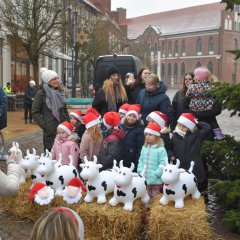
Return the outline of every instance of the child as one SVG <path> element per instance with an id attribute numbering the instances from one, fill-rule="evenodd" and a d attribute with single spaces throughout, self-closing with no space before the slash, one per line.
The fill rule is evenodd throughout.
<path id="1" fill-rule="evenodd" d="M 51 150 L 52 155 L 52 159 L 57 160 L 59 159 L 59 152 L 60 154 L 61 152 L 62 156 L 61 164 L 69 164 L 70 160 L 69 161 L 69 156 L 70 154 L 73 158 L 73 164 L 77 169 L 78 162 L 79 148 L 77 143 L 76 142 L 76 138 L 72 134 L 73 126 L 68 122 L 66 121 L 58 125 L 57 129 L 57 133 L 53 146 Z"/>
<path id="2" fill-rule="evenodd" d="M 126 116 L 123 120 L 123 124 L 120 126 L 124 129 L 125 133 L 125 136 L 122 142 L 122 147 L 123 147 L 122 151 L 123 155 L 122 158 L 123 162 L 123 166 L 130 167 L 132 162 L 134 163 L 135 167 L 134 171 L 136 172 L 139 158 L 142 146 L 143 146 L 144 140 L 144 130 L 143 126 L 141 122 L 140 113 L 140 107 L 139 103 L 134 105 L 130 105 L 127 112 L 126 111 Z"/>
<path id="3" fill-rule="evenodd" d="M 211 77 L 211 75 L 208 69 L 204 67 L 200 67 L 195 69 L 194 74 L 194 83 L 190 85 L 189 85 L 188 89 L 186 93 L 187 101 L 188 101 L 187 105 L 189 105 L 189 109 L 194 112 L 200 111 L 205 111 L 213 109 L 214 104 L 214 100 L 213 98 L 207 91 L 213 88 L 213 86 L 210 81 Z M 218 140 L 222 140 L 225 138 L 218 124 L 215 116 L 213 117 L 209 117 L 203 120 L 210 124 L 213 130 L 214 135 L 215 135 L 214 139 Z"/>
<path id="4" fill-rule="evenodd" d="M 59 207 L 57 208 L 52 208 L 46 211 L 38 218 L 33 227 L 30 238 L 31 240 L 48 239 L 54 239 L 52 238 L 61 239 L 84 240 L 84 227 L 83 222 L 80 216 L 73 210 L 69 208 L 63 207 Z"/>
<path id="5" fill-rule="evenodd" d="M 122 144 L 121 142 L 125 135 L 124 130 L 122 129 L 118 126 L 120 122 L 120 116 L 118 113 L 114 112 L 107 112 L 106 114 L 105 112 L 103 119 L 103 123 L 101 126 L 101 128 L 103 136 L 103 140 L 101 144 L 99 156 L 98 161 L 104 166 L 100 169 L 103 170 L 109 169 L 113 167 L 113 162 L 114 158 L 118 163 L 122 158 Z"/>
<path id="6" fill-rule="evenodd" d="M 147 125 L 144 131 L 145 137 L 145 142 L 142 148 L 138 164 L 137 172 L 141 175 L 144 170 L 144 175 L 146 178 L 149 197 L 152 199 L 156 194 L 162 193 L 163 183 L 161 179 L 162 171 L 159 165 L 165 165 L 165 160 L 167 157 L 167 153 L 165 149 L 162 141 L 160 137 L 160 133 L 161 129 L 160 126 L 155 123 L 151 123 Z"/>
<path id="7" fill-rule="evenodd" d="M 179 159 L 180 161 L 180 168 L 187 170 L 189 169 L 191 160 L 196 164 L 194 165 L 193 172 L 197 179 L 198 183 L 198 188 L 200 192 L 204 191 L 207 187 L 207 178 L 206 173 L 204 169 L 204 164 L 202 160 L 200 155 L 201 145 L 211 130 L 210 125 L 204 122 L 198 123 L 194 115 L 190 113 L 184 113 L 178 118 L 177 125 L 171 139 L 172 148 L 171 152 L 170 157 L 172 161 Z"/>
<path id="8" fill-rule="evenodd" d="M 69 113 L 70 121 L 70 122 L 74 128 L 73 127 L 73 132 L 75 132 L 78 136 L 78 144 L 80 144 L 82 138 L 82 134 L 83 135 L 85 131 L 85 127 L 83 123 L 82 125 L 82 112 L 79 110 L 73 110 Z"/>
<path id="9" fill-rule="evenodd" d="M 86 130 L 83 134 L 79 152 L 81 161 L 83 162 L 84 156 L 86 156 L 88 160 L 93 160 L 93 155 L 98 156 L 102 139 L 102 136 L 100 128 L 100 121 L 99 116 L 93 113 L 89 112 L 84 116 L 83 115 L 83 119 L 86 129 Z"/>
<path id="10" fill-rule="evenodd" d="M 150 123 L 154 122 L 160 126 L 161 130 L 160 134 L 164 144 L 164 146 L 169 156 L 168 150 L 169 152 L 170 144 L 170 134 L 169 134 L 171 130 L 169 127 L 168 123 L 168 119 L 167 115 L 166 115 L 159 111 L 153 111 L 147 116 L 146 120 Z"/>
<path id="11" fill-rule="evenodd" d="M 131 104 L 126 103 L 122 105 L 121 105 L 118 112 L 120 116 L 121 120 L 125 117 L 127 112 L 130 105 Z"/>

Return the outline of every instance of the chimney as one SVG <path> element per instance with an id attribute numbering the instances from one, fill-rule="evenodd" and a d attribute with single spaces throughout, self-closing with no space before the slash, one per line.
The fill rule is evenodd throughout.
<path id="1" fill-rule="evenodd" d="M 126 20 L 126 9 L 124 8 L 117 8 L 117 12 L 119 12 L 119 21 L 120 23 L 125 20 Z"/>

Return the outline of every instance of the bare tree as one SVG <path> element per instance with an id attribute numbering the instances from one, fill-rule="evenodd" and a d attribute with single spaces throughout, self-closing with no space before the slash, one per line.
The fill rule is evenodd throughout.
<path id="1" fill-rule="evenodd" d="M 11 37 L 25 48 L 32 66 L 33 65 L 34 78 L 38 83 L 39 56 L 42 52 L 52 44 L 58 42 L 60 38 L 62 23 L 62 17 L 64 13 L 64 5 L 61 0 L 0 0 L 0 11 L 1 21 L 3 28 L 6 32 L 7 36 L 11 36 Z"/>

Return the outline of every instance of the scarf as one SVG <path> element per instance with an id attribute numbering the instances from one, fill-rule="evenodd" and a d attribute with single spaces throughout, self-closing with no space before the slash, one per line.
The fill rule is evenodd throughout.
<path id="1" fill-rule="evenodd" d="M 120 95 L 118 87 L 119 86 L 119 82 L 117 81 L 118 82 L 114 82 L 114 89 L 115 95 L 115 99 L 113 99 L 113 95 L 112 97 L 111 93 L 108 93 L 108 111 L 118 112 L 117 111 L 117 103 L 119 103 Z"/>
<path id="2" fill-rule="evenodd" d="M 186 132 L 181 131 L 177 125 L 175 128 L 175 131 L 173 132 L 175 132 L 184 138 L 186 134 Z"/>
<path id="3" fill-rule="evenodd" d="M 63 92 L 58 89 L 52 89 L 52 88 L 48 86 L 49 85 L 45 83 L 44 82 L 43 87 L 46 93 L 46 101 L 47 107 L 51 110 L 54 117 L 60 122 L 59 111 L 64 105 L 66 101 L 65 97 L 64 96 Z"/>

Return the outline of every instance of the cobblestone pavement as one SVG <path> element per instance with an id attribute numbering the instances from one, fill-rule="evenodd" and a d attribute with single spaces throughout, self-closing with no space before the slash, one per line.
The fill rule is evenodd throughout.
<path id="1" fill-rule="evenodd" d="M 2 210 L 0 205 L 0 240 L 28 240 L 33 224 L 32 222 L 27 220 L 23 219 L 16 218 Z M 222 237 L 217 239 L 222 239 L 235 240 L 240 239 L 239 235 L 229 232 L 223 224 L 217 219 L 215 217 L 212 213 L 220 211 L 219 207 L 216 203 L 216 198 L 213 194 L 210 198 L 210 203 L 208 206 L 208 210 L 210 213 L 210 222 L 215 226 L 216 230 L 218 236 Z M 234 135 L 236 139 L 240 139 L 240 119 L 236 117 L 230 118 L 228 111 L 223 111 L 221 115 L 218 117 L 218 121 L 224 133 L 230 135 Z M 26 149 L 34 147 L 39 155 L 43 151 L 42 138 L 42 132 L 36 132 L 34 133 L 24 135 L 26 136 L 16 138 L 15 141 L 19 142 L 20 146 L 25 154 Z M 176 91 L 175 89 L 169 89 L 167 93 L 171 99 L 174 95 Z M 9 139 L 5 144 L 5 149 L 9 149 L 11 145 L 11 141 Z M 0 161 L 0 168 L 6 171 L 5 163 Z"/>

